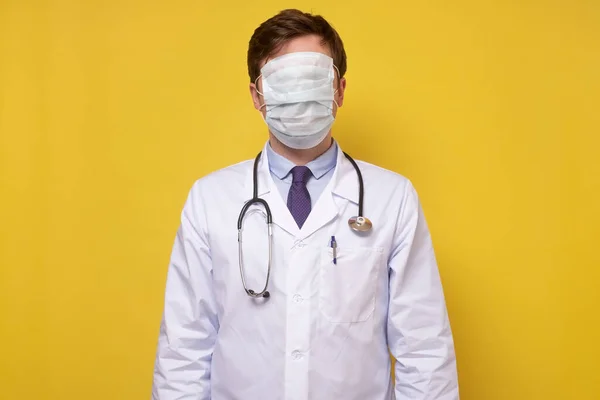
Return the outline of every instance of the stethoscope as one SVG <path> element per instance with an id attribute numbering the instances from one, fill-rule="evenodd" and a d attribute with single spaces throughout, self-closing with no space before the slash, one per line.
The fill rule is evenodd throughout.
<path id="1" fill-rule="evenodd" d="M 249 296 L 255 298 L 261 297 L 266 298 L 270 297 L 268 287 L 271 269 L 272 255 L 272 216 L 268 201 L 258 197 L 258 181 L 257 174 L 259 162 L 262 152 L 259 152 L 255 159 L 253 167 L 253 198 L 242 207 L 237 223 L 239 263 L 241 279 L 244 289 Z M 265 284 L 262 290 L 258 293 L 247 287 L 243 265 L 242 242 L 242 233 L 244 217 L 249 208 L 255 204 L 261 204 L 265 210 L 268 235 L 268 263 Z M 344 155 L 355 169 L 358 179 L 359 198 L 358 201 L 358 216 L 353 216 L 348 221 L 349 227 L 356 232 L 366 232 L 372 229 L 372 224 L 370 220 L 363 216 L 363 208 L 364 186 L 362 175 L 360 169 L 353 158 L 344 152 Z"/>

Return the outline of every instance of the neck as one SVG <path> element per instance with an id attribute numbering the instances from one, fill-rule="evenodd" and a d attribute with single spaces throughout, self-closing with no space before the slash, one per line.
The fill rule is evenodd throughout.
<path id="1" fill-rule="evenodd" d="M 278 140 L 271 134 L 269 142 L 273 150 L 293 163 L 298 166 L 303 166 L 314 160 L 327 151 L 333 143 L 330 132 L 324 140 L 315 147 L 308 149 L 294 149 L 285 145 Z"/>

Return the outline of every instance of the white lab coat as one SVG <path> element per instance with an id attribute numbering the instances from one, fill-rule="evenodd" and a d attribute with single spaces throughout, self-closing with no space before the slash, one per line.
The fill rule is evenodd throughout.
<path id="1" fill-rule="evenodd" d="M 414 188 L 405 177 L 367 163 L 358 162 L 364 178 L 364 213 L 373 223 L 373 230 L 365 235 L 350 231 L 347 220 L 357 214 L 358 189 L 356 172 L 339 150 L 335 173 L 300 230 L 296 224 L 270 175 L 265 155 L 259 163 L 259 196 L 269 203 L 273 217 L 273 252 L 269 299 L 252 299 L 245 293 L 240 278 L 236 224 L 240 209 L 252 196 L 252 161 L 241 162 L 196 181 L 184 207 L 169 266 L 164 311 L 154 372 L 153 400 L 386 400 L 390 399 L 455 400 L 459 398 L 453 341 L 430 235 Z M 252 206 L 247 214 L 243 234 L 244 262 L 248 287 L 259 292 L 264 284 L 268 254 L 266 225 L 257 206 Z M 396 358 L 396 383 L 393 387 L 389 352 Z M 337 240 L 337 264 L 332 263 L 331 235 Z"/>

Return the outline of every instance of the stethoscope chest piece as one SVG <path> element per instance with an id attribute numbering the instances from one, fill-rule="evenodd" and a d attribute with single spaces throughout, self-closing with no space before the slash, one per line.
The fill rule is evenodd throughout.
<path id="1" fill-rule="evenodd" d="M 362 216 L 354 216 L 349 219 L 348 222 L 349 225 L 352 230 L 358 232 L 366 232 L 371 230 L 372 229 L 372 225 L 371 221 L 367 218 Z"/>

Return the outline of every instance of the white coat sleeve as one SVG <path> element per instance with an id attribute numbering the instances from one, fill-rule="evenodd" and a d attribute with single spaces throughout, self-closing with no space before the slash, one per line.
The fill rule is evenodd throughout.
<path id="1" fill-rule="evenodd" d="M 198 193 L 198 183 L 188 197 L 181 216 L 181 224 L 177 232 L 168 270 L 163 314 L 160 331 L 153 378 L 152 393 L 152 400 L 210 400 L 210 389 L 211 360 L 218 330 L 218 322 L 212 277 L 212 264 L 206 229 L 205 214 Z"/>
<path id="2" fill-rule="evenodd" d="M 389 287 L 388 342 L 390 351 L 395 359 L 395 395 L 397 400 L 459 400 L 459 395 L 455 354 L 452 334 L 447 312 L 442 286 L 430 235 L 416 192 L 412 185 L 408 182 L 399 216 L 392 251 L 389 261 Z"/>

